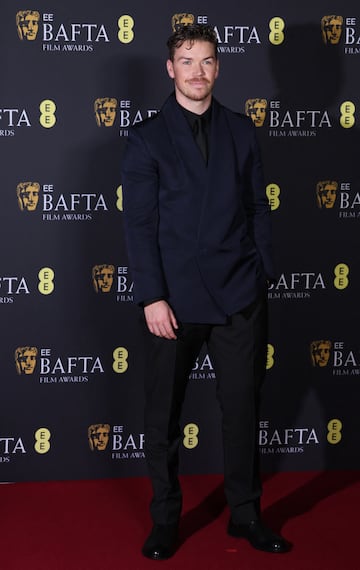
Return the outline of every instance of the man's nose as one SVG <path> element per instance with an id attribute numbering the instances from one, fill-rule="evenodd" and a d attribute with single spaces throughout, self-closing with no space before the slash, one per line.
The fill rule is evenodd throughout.
<path id="1" fill-rule="evenodd" d="M 202 76 L 204 73 L 204 68 L 202 64 L 199 64 L 196 66 L 195 73 L 197 76 Z"/>

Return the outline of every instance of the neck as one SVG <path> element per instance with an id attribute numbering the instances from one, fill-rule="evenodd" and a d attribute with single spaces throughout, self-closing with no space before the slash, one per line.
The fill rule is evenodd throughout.
<path id="1" fill-rule="evenodd" d="M 176 99 L 179 105 L 189 111 L 195 114 L 200 115 L 206 112 L 209 108 L 212 100 L 212 96 L 210 94 L 205 100 L 197 101 L 191 100 L 185 97 L 181 96 L 181 93 L 175 92 Z"/>

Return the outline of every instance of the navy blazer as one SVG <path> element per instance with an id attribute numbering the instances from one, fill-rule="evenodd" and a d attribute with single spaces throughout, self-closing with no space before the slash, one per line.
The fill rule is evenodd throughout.
<path id="1" fill-rule="evenodd" d="M 259 150 L 252 121 L 244 115 L 232 112 L 213 99 L 208 165 L 207 166 L 195 141 L 188 121 L 172 93 L 157 115 L 134 126 L 131 130 L 123 159 L 122 174 L 125 229 L 130 265 L 134 282 L 135 301 L 139 303 L 156 298 L 166 299 L 180 321 L 196 323 L 223 323 L 231 315 L 248 306 L 266 286 L 266 280 L 273 278 L 270 231 L 270 209 L 266 196 Z"/>

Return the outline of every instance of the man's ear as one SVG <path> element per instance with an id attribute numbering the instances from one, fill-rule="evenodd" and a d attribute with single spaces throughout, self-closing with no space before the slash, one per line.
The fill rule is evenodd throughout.
<path id="1" fill-rule="evenodd" d="M 171 79 L 174 79 L 174 74 L 173 63 L 169 58 L 166 63 L 166 66 L 168 74 Z"/>

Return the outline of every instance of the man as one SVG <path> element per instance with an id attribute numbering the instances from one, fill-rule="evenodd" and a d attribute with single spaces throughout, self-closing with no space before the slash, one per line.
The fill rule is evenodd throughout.
<path id="1" fill-rule="evenodd" d="M 177 476 L 180 435 L 179 420 L 188 376 L 202 345 L 206 341 L 215 370 L 218 384 L 217 393 L 222 413 L 225 491 L 231 514 L 228 530 L 230 535 L 247 538 L 255 548 L 271 552 L 284 552 L 287 548 L 286 542 L 262 524 L 259 514 L 260 483 L 257 452 L 258 392 L 264 374 L 266 355 L 266 282 L 273 277 L 270 247 L 269 207 L 265 194 L 259 154 L 251 119 L 234 113 L 219 104 L 211 95 L 219 70 L 216 35 L 210 27 L 199 25 L 178 28 L 168 40 L 169 55 L 167 70 L 175 88 L 158 115 L 137 125 L 130 132 L 123 163 L 123 181 L 125 226 L 136 301 L 143 307 L 149 352 L 145 385 L 145 452 L 153 488 L 151 511 L 154 526 L 143 547 L 143 555 L 155 559 L 167 559 L 175 551 L 181 507 L 181 492 Z M 206 137 L 195 139 L 203 127 Z"/>

